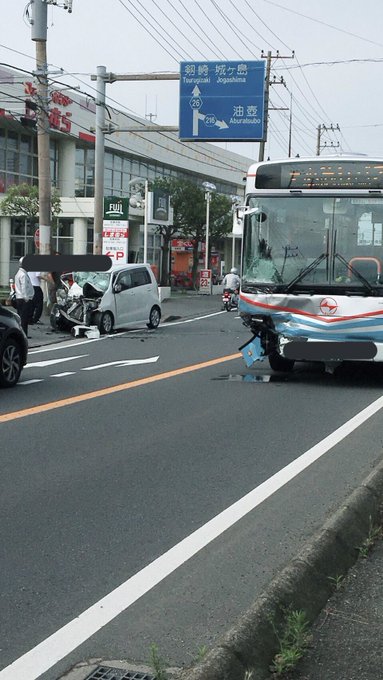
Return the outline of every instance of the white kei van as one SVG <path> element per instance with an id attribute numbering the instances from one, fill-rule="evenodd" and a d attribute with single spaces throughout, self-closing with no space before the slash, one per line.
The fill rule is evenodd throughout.
<path id="1" fill-rule="evenodd" d="M 157 282 L 151 267 L 147 264 L 115 264 L 107 272 L 73 272 L 73 278 L 74 282 L 69 292 L 69 297 L 74 301 L 77 296 L 82 295 L 82 300 L 89 302 L 88 315 L 91 324 L 97 325 L 101 333 L 109 333 L 114 329 L 118 329 L 139 326 L 145 324 L 151 329 L 157 328 L 161 318 L 161 307 Z M 69 307 L 66 314 L 70 314 Z"/>

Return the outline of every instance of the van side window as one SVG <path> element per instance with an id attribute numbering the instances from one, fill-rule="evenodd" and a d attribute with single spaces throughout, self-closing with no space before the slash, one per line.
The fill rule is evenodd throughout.
<path id="1" fill-rule="evenodd" d="M 150 284 L 151 282 L 150 274 L 146 268 L 138 269 L 136 269 L 132 270 L 131 274 L 132 278 L 132 283 L 133 287 L 135 287 L 143 285 Z"/>
<path id="2" fill-rule="evenodd" d="M 131 272 L 124 272 L 117 278 L 117 283 L 121 285 L 121 290 L 125 290 L 131 288 L 132 286 L 132 281 Z"/>

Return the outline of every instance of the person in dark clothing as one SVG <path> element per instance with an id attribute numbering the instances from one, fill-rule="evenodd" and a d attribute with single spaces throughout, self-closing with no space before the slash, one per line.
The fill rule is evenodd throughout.
<path id="1" fill-rule="evenodd" d="M 32 283 L 34 290 L 33 305 L 31 315 L 29 322 L 33 324 L 38 323 L 42 314 L 43 308 L 43 292 L 41 286 L 41 280 L 45 277 L 43 277 L 41 272 L 29 272 L 29 277 Z"/>
<path id="2" fill-rule="evenodd" d="M 57 298 L 56 293 L 58 288 L 62 287 L 61 276 L 61 272 L 48 272 L 45 276 L 46 282 L 47 280 L 48 298 L 49 308 L 51 309 L 53 305 L 57 302 Z M 59 255 L 60 253 L 56 251 L 54 254 Z"/>

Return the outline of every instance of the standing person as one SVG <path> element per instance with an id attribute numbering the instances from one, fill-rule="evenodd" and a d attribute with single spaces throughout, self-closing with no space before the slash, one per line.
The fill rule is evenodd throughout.
<path id="1" fill-rule="evenodd" d="M 17 310 L 20 316 L 21 321 L 21 325 L 28 338 L 28 325 L 33 305 L 32 301 L 35 293 L 33 286 L 27 271 L 22 265 L 23 258 L 20 258 L 19 262 L 20 266 L 15 276 L 15 289 Z"/>
<path id="2" fill-rule="evenodd" d="M 45 280 L 47 281 L 48 297 L 49 308 L 51 309 L 53 305 L 57 302 L 57 298 L 56 293 L 58 288 L 61 287 L 61 272 L 48 272 L 45 276 Z M 55 251 L 53 255 L 59 255 L 59 252 Z"/>
<path id="3" fill-rule="evenodd" d="M 43 292 L 41 286 L 41 280 L 45 277 L 43 277 L 41 272 L 29 272 L 29 277 L 32 283 L 34 290 L 33 304 L 31 312 L 30 323 L 34 324 L 38 323 L 42 314 L 43 308 Z"/>

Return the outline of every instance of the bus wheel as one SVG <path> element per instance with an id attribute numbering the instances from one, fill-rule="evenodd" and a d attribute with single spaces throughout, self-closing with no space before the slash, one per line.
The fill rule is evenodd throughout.
<path id="1" fill-rule="evenodd" d="M 294 364 L 294 360 L 288 359 L 282 356 L 275 351 L 272 351 L 268 356 L 270 367 L 275 371 L 285 372 L 289 372 L 293 370 Z"/>

